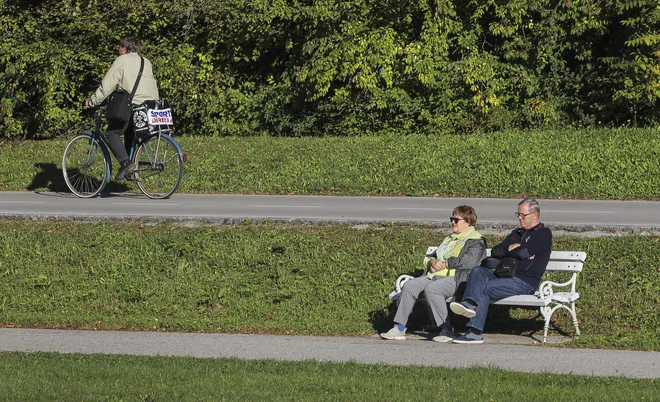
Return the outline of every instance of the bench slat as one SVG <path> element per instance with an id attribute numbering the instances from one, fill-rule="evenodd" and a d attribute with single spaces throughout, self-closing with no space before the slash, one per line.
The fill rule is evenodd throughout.
<path id="1" fill-rule="evenodd" d="M 507 297 L 507 298 L 494 301 L 491 301 L 491 304 L 500 305 L 530 306 L 538 307 L 545 306 L 549 304 L 539 297 L 538 292 L 534 295 L 519 295 Z"/>
<path id="2" fill-rule="evenodd" d="M 546 272 L 581 272 L 583 267 L 583 262 L 577 262 L 565 261 L 553 260 L 551 259 L 546 267 Z M 493 259 L 492 258 L 485 261 L 482 265 L 493 270 L 501 260 Z"/>
<path id="3" fill-rule="evenodd" d="M 585 263 L 587 256 L 586 252 L 576 251 L 551 251 L 550 261 L 563 261 L 581 263 Z M 487 257 L 491 256 L 491 250 L 490 248 L 486 250 Z"/>
<path id="4" fill-rule="evenodd" d="M 551 272 L 581 272 L 585 261 L 586 261 L 586 253 L 577 251 L 552 251 L 551 253 L 550 260 L 546 268 L 546 271 Z M 490 259 L 485 265 L 490 268 L 494 268 L 499 261 Z M 491 257 L 491 249 L 487 249 L 487 257 Z"/>
<path id="5" fill-rule="evenodd" d="M 583 262 L 570 262 L 562 261 L 550 260 L 546 268 L 546 272 L 581 272 L 583 267 Z"/>
<path id="6" fill-rule="evenodd" d="M 584 263 L 586 260 L 587 256 L 586 252 L 576 251 L 551 251 L 551 260 L 578 261 Z"/>

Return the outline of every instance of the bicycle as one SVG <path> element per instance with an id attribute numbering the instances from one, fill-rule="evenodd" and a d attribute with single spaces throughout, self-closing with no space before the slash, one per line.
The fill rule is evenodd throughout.
<path id="1" fill-rule="evenodd" d="M 143 138 L 134 137 L 129 153 L 129 157 L 136 165 L 138 169 L 126 175 L 128 180 L 136 181 L 139 188 L 149 199 L 166 199 L 176 191 L 182 178 L 183 166 L 186 157 L 177 141 L 172 136 L 174 130 L 161 130 Z M 83 198 L 91 198 L 97 196 L 111 179 L 112 165 L 112 160 L 107 141 L 101 131 L 103 123 L 102 112 L 103 108 L 97 108 L 92 111 L 95 122 L 95 131 L 86 131 L 72 139 L 65 148 L 62 161 L 63 176 L 68 187 L 76 196 Z"/>

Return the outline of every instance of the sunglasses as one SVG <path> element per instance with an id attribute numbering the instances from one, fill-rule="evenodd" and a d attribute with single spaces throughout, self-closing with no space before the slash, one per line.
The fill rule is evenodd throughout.
<path id="1" fill-rule="evenodd" d="M 458 223 L 458 221 L 463 220 L 464 220 L 463 218 L 455 217 L 456 216 L 452 216 L 449 218 L 451 223 Z"/>
<path id="2" fill-rule="evenodd" d="M 524 219 L 525 218 L 530 215 L 536 213 L 536 212 L 537 211 L 525 214 L 519 212 L 515 212 L 515 216 L 517 217 L 521 217 L 521 215 Z"/>

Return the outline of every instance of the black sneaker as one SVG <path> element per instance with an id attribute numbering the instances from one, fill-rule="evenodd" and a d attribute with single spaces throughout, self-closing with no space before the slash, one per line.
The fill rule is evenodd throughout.
<path id="1" fill-rule="evenodd" d="M 136 168 L 135 164 L 131 161 L 124 161 L 126 162 L 122 163 L 120 169 L 115 178 L 116 181 L 120 181 L 124 179 L 127 174 L 128 173 L 136 169 Z"/>

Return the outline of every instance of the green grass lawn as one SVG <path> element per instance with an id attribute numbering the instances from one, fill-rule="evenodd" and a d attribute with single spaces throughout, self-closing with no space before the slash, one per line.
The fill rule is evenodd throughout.
<path id="1" fill-rule="evenodd" d="M 317 401 L 321 400 L 340 401 L 618 401 L 657 401 L 660 394 L 660 380 L 650 380 L 570 375 L 514 373 L 492 368 L 458 369 L 439 367 L 368 365 L 353 363 L 262 361 L 249 361 L 234 359 L 201 359 L 178 357 L 151 357 L 59 354 L 51 353 L 0 353 L 0 400 L 34 401 L 75 400 L 144 401 L 183 400 L 208 401 L 228 400 L 237 401 Z"/>
<path id="2" fill-rule="evenodd" d="M 43 222 L 3 219 L 0 235 L 0 279 L 4 287 L 0 302 L 0 325 L 29 327 L 99 329 L 123 329 L 324 335 L 369 335 L 390 328 L 395 307 L 387 298 L 398 275 L 405 273 L 420 273 L 422 256 L 428 244 L 438 244 L 445 234 L 432 227 L 375 225 L 359 230 L 347 225 L 242 224 L 187 227 L 171 224 Z M 556 236 L 553 247 L 557 250 L 586 250 L 588 260 L 577 284 L 581 297 L 576 306 L 583 335 L 571 346 L 622 349 L 660 350 L 660 237 L 631 236 L 582 238 Z M 541 333 L 543 324 L 536 310 L 492 306 L 485 332 L 524 334 Z M 564 311 L 556 313 L 550 333 L 572 333 L 573 327 Z M 422 327 L 427 317 L 422 308 L 408 324 L 411 329 Z M 489 236 L 489 245 L 501 240 L 495 236 Z"/>
<path id="3" fill-rule="evenodd" d="M 602 199 L 658 199 L 660 184 L 660 136 L 655 129 L 622 129 L 613 130 L 504 132 L 486 135 L 404 136 L 371 137 L 285 138 L 258 137 L 242 138 L 178 138 L 188 158 L 183 179 L 179 192 L 199 193 L 382 195 L 497 197 L 516 198 L 526 195 L 541 198 Z M 6 142 L 0 145 L 0 191 L 68 191 L 61 174 L 61 157 L 69 138 L 46 141 Z M 107 187 L 107 191 L 139 191 L 133 182 L 112 183 Z"/>

